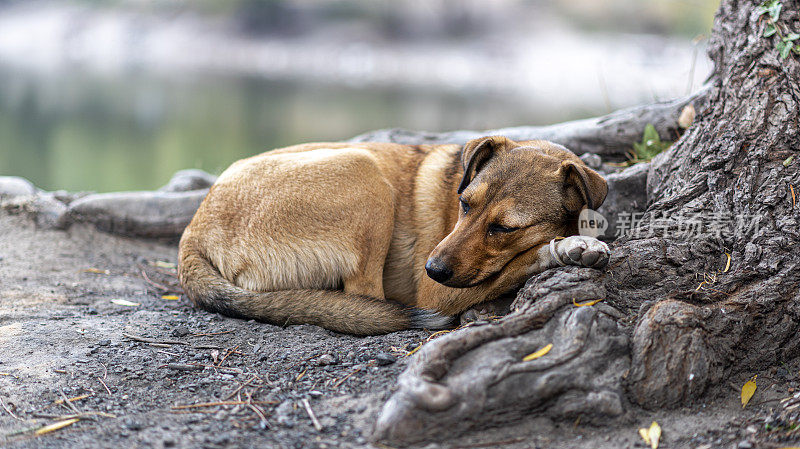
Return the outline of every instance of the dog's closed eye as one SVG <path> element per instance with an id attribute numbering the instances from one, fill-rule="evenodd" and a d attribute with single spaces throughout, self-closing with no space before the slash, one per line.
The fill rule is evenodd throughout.
<path id="1" fill-rule="evenodd" d="M 488 230 L 489 235 L 504 233 L 510 233 L 520 229 L 519 227 L 509 227 L 494 223 L 489 225 Z"/>

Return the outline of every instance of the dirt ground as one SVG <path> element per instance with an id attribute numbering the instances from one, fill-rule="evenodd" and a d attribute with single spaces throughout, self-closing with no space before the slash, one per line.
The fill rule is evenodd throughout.
<path id="1" fill-rule="evenodd" d="M 170 264 L 176 263 L 176 245 L 125 238 L 102 233 L 84 224 L 63 231 L 37 229 L 30 217 L 0 212 L 0 448 L 130 448 L 139 447 L 172 448 L 270 447 L 285 448 L 351 448 L 374 447 L 368 442 L 371 426 L 409 359 L 405 354 L 431 336 L 427 331 L 411 331 L 361 338 L 338 334 L 310 325 L 282 327 L 222 317 L 194 309 L 185 298 L 170 299 L 177 282 Z M 636 430 L 657 420 L 663 430 L 661 448 L 720 448 L 785 447 L 766 428 L 783 398 L 798 387 L 797 361 L 787 361 L 787 366 L 757 372 L 759 388 L 747 408 L 741 408 L 739 391 L 746 378 L 736 379 L 680 410 L 649 412 L 629 405 L 625 417 L 604 423 L 554 422 L 534 414 L 512 427 L 479 430 L 421 447 L 430 448 L 610 448 L 645 447 Z M 33 431 L 68 415 L 79 415 L 82 419 L 66 428 L 39 435 Z M 316 428 L 305 404 L 319 420 Z"/>

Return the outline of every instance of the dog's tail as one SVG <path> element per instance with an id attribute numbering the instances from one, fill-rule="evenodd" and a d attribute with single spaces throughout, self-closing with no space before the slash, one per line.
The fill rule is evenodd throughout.
<path id="1" fill-rule="evenodd" d="M 432 311 L 404 306 L 397 303 L 361 295 L 349 294 L 340 291 L 318 290 L 288 290 L 264 292 L 254 292 L 239 287 L 228 281 L 193 245 L 182 242 L 179 257 L 179 278 L 186 294 L 196 305 L 206 310 L 237 318 L 254 319 L 280 325 L 307 323 L 317 325 L 335 331 L 358 335 L 373 335 L 413 328 L 439 329 L 449 327 L 453 319 Z"/>

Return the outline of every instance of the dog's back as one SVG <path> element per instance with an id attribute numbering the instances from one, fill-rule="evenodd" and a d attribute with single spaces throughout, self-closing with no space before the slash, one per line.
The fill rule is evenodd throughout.
<path id="1" fill-rule="evenodd" d="M 245 159 L 234 164 L 219 177 L 180 240 L 179 274 L 188 296 L 201 307 L 229 315 L 258 319 L 283 325 L 304 322 L 355 334 L 368 334 L 393 331 L 413 326 L 438 327 L 444 322 L 434 314 L 422 312 L 385 300 L 380 279 L 394 227 L 396 192 L 383 168 L 391 166 L 384 159 L 393 152 L 408 154 L 399 146 L 391 146 L 382 157 L 363 147 L 340 144 L 315 144 L 294 147 Z"/>

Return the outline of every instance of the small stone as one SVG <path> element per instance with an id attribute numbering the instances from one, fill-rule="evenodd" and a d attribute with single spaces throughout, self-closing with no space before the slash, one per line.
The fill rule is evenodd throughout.
<path id="1" fill-rule="evenodd" d="M 37 190 L 35 186 L 29 181 L 21 177 L 7 176 L 0 176 L 0 196 L 22 196 L 35 194 Z"/>
<path id="2" fill-rule="evenodd" d="M 132 420 L 126 420 L 124 424 L 125 427 L 133 431 L 138 431 L 142 429 L 144 427 L 139 422 Z"/>
<path id="3" fill-rule="evenodd" d="M 579 157 L 587 166 L 593 169 L 599 169 L 602 165 L 602 160 L 600 156 L 596 154 L 592 153 L 585 153 Z"/>
<path id="4" fill-rule="evenodd" d="M 199 169 L 187 169 L 176 172 L 170 180 L 169 183 L 160 189 L 161 191 L 176 192 L 190 191 L 207 188 L 211 186 L 216 181 L 216 177 Z"/>
<path id="5" fill-rule="evenodd" d="M 177 327 L 172 331 L 171 335 L 177 337 L 182 337 L 190 334 L 190 331 L 187 326 L 183 325 L 181 325 Z"/>
<path id="6" fill-rule="evenodd" d="M 329 354 L 322 354 L 317 360 L 317 365 L 322 366 L 333 365 L 339 362 L 338 361 L 333 355 Z"/>
<path id="7" fill-rule="evenodd" d="M 100 346 L 107 346 L 111 344 L 111 340 L 107 339 L 102 340 L 98 341 L 97 345 Z"/>
<path id="8" fill-rule="evenodd" d="M 375 357 L 376 362 L 378 366 L 385 366 L 393 364 L 397 361 L 396 357 L 388 353 L 380 352 Z"/>
<path id="9" fill-rule="evenodd" d="M 753 447 L 752 443 L 746 440 L 743 440 L 737 445 L 738 449 L 752 449 Z"/>

